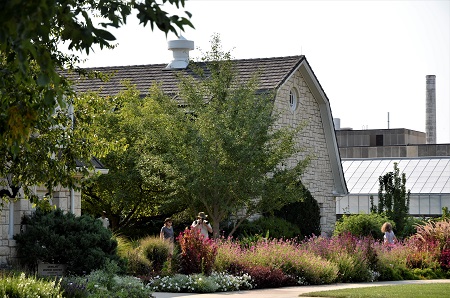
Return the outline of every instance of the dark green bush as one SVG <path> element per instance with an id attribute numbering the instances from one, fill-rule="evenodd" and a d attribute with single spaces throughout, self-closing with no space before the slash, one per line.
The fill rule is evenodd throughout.
<path id="1" fill-rule="evenodd" d="M 333 234 L 335 236 L 347 233 L 351 233 L 352 235 L 362 237 L 366 236 L 370 236 L 375 239 L 382 240 L 384 235 L 381 231 L 381 227 L 385 221 L 389 221 L 393 224 L 387 217 L 376 213 L 369 214 L 362 214 L 344 215 L 337 223 Z"/>
<path id="2" fill-rule="evenodd" d="M 320 221 L 320 208 L 317 202 L 308 190 L 302 184 L 300 190 L 302 193 L 303 201 L 299 202 L 295 202 L 287 205 L 282 208 L 273 214 L 278 217 L 283 219 L 297 226 L 300 230 L 300 234 L 304 237 L 321 234 Z"/>
<path id="3" fill-rule="evenodd" d="M 13 236 L 17 244 L 17 254 L 20 264 L 29 269 L 35 271 L 39 262 L 66 264 L 68 273 L 73 274 L 81 274 L 88 273 L 103 266 L 106 260 L 120 260 L 116 254 L 117 242 L 112 239 L 111 231 L 102 227 L 101 222 L 87 215 L 77 217 L 71 213 L 64 213 L 60 208 L 49 212 L 43 211 L 38 208 L 30 217 L 24 217 L 23 222 L 26 226 L 25 231 Z"/>
<path id="4" fill-rule="evenodd" d="M 239 228 L 236 232 L 237 238 L 242 239 L 250 237 L 251 238 L 257 235 L 264 236 L 264 238 L 267 234 L 270 238 L 274 238 L 278 239 L 283 238 L 292 238 L 301 236 L 301 233 L 299 227 L 283 219 L 276 217 L 273 216 L 269 217 L 261 217 L 254 221 L 247 221 L 241 224 Z"/>

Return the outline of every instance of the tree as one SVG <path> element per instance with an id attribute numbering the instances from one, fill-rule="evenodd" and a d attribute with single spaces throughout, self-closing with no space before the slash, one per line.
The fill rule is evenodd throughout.
<path id="1" fill-rule="evenodd" d="M 183 178 L 187 195 L 184 199 L 194 209 L 205 211 L 209 214 L 213 227 L 214 237 L 219 235 L 220 223 L 232 215 L 237 221 L 236 227 L 244 220 L 257 213 L 281 208 L 286 203 L 301 200 L 297 187 L 300 176 L 308 163 L 308 158 L 301 160 L 293 167 L 286 166 L 288 158 L 293 157 L 300 149 L 294 140 L 302 127 L 273 129 L 280 116 L 274 107 L 274 94 L 257 94 L 258 83 L 257 74 L 247 82 L 240 82 L 232 63 L 230 53 L 222 52 L 219 35 L 215 35 L 211 42 L 211 51 L 206 53 L 201 62 L 192 64 L 193 71 L 200 79 L 180 75 L 180 96 L 185 104 L 184 113 L 191 115 L 192 120 L 184 123 L 185 128 L 184 142 L 175 152 L 174 162 Z"/>
<path id="2" fill-rule="evenodd" d="M 33 202 L 37 199 L 32 189 L 36 185 L 43 185 L 49 190 L 50 196 L 54 187 L 58 185 L 75 189 L 79 188 L 79 178 L 89 175 L 92 165 L 90 161 L 93 156 L 101 157 L 110 150 L 121 146 L 119 142 L 108 142 L 97 134 L 107 114 L 103 111 L 110 111 L 114 105 L 113 101 L 96 99 L 91 96 L 73 98 L 76 108 L 75 116 L 69 109 L 56 108 L 51 116 L 41 121 L 36 122 L 32 134 L 27 143 L 27 149 L 22 148 L 15 154 L 11 153 L 10 148 L 6 142 L 0 142 L 0 177 L 6 177 L 6 180 L 1 180 L 4 189 L 0 191 L 0 198 L 14 199 L 18 197 L 19 190 L 23 189 L 25 196 Z M 22 86 L 15 90 L 19 93 L 26 92 L 29 86 Z M 76 129 L 73 129 L 74 123 L 73 118 L 76 118 Z"/>
<path id="3" fill-rule="evenodd" d="M 186 207 L 175 199 L 182 190 L 178 186 L 179 175 L 171 163 L 173 151 L 177 150 L 179 144 L 178 135 L 183 130 L 182 121 L 175 121 L 171 118 L 179 116 L 185 118 L 185 115 L 180 112 L 176 102 L 162 93 L 157 86 L 152 87 L 147 97 L 141 98 L 138 91 L 132 86 L 128 85 L 128 89 L 113 98 L 117 107 L 114 113 L 110 113 L 102 120 L 101 127 L 98 131 L 98 135 L 110 142 L 118 141 L 122 145 L 110 151 L 102 160 L 109 170 L 108 175 L 97 176 L 84 181 L 82 201 L 84 211 L 91 214 L 98 214 L 103 210 L 108 210 L 114 231 L 119 231 L 130 228 L 136 222 L 152 216 L 167 212 L 173 213 Z M 97 97 L 96 101 L 101 99 L 97 94 L 90 95 Z"/>
<path id="4" fill-rule="evenodd" d="M 384 214 L 395 222 L 395 226 L 398 232 L 402 233 L 406 223 L 409 213 L 410 191 L 406 191 L 406 177 L 405 173 L 399 174 L 399 169 L 397 163 L 394 163 L 394 172 L 388 172 L 382 176 L 379 177 L 379 184 L 378 199 L 379 197 L 378 207 L 375 207 L 373 203 L 373 198 L 371 201 L 371 211 L 380 214 Z"/>
<path id="5" fill-rule="evenodd" d="M 65 107 L 67 98 L 73 97 L 73 91 L 61 70 L 73 69 L 84 72 L 74 66 L 80 59 L 74 54 L 65 54 L 58 49 L 59 44 L 67 42 L 69 50 L 89 53 L 92 48 L 98 45 L 100 49 L 112 47 L 111 42 L 116 39 L 106 28 L 119 28 L 126 23 L 127 17 L 135 11 L 139 20 L 144 26 L 150 23 L 151 29 L 155 26 L 164 33 L 172 32 L 176 34 L 178 28 L 182 30 L 186 26 L 194 27 L 187 18 L 168 14 L 156 0 L 139 1 L 135 0 L 79 0 L 53 0 L 31 1 L 0 1 L 0 133 L 7 150 L 16 158 L 21 150 L 30 148 L 29 140 L 41 122 L 50 121 L 56 106 Z M 163 4 L 168 2 L 178 8 L 185 5 L 185 0 L 163 0 Z M 190 18 L 191 14 L 186 11 L 186 15 Z M 98 19 L 98 25 L 93 23 Z"/>

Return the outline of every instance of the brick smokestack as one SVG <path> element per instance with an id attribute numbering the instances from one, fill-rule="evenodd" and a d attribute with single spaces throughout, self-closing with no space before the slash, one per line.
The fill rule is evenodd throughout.
<path id="1" fill-rule="evenodd" d="M 426 78 L 426 144 L 436 144 L 436 75 L 427 75 Z"/>

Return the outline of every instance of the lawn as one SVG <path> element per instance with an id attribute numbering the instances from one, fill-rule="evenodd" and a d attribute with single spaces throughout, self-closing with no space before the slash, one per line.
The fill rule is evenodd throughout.
<path id="1" fill-rule="evenodd" d="M 299 296 L 315 297 L 356 298 L 381 298 L 385 297 L 394 298 L 431 298 L 429 297 L 438 298 L 444 298 L 449 297 L 450 283 L 435 283 L 431 284 L 396 285 L 386 286 L 347 289 L 316 292 L 302 294 Z"/>

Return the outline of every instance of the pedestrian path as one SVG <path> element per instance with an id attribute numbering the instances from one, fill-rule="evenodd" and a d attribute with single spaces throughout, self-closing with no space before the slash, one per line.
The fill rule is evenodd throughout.
<path id="1" fill-rule="evenodd" d="M 289 287 L 268 289 L 252 290 L 229 292 L 222 292 L 202 294 L 194 293 L 172 293 L 156 292 L 152 294 L 157 298 L 187 297 L 192 298 L 225 298 L 223 297 L 232 298 L 297 298 L 301 294 L 312 292 L 322 291 L 351 288 L 369 287 L 393 285 L 410 284 L 435 283 L 450 283 L 450 279 L 440 279 L 438 280 L 417 280 L 397 281 L 362 283 L 343 283 L 323 285 L 313 286 L 307 286 Z"/>

